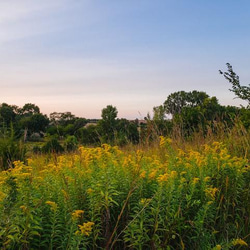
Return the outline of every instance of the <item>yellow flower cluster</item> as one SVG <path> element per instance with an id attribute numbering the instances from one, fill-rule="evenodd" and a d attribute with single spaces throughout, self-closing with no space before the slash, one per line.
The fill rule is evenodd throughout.
<path id="1" fill-rule="evenodd" d="M 219 245 L 217 245 L 212 249 L 215 250 L 221 250 L 222 248 L 222 246 L 218 244 Z"/>
<path id="2" fill-rule="evenodd" d="M 216 193 L 220 190 L 218 188 L 214 187 L 215 188 L 210 187 L 210 188 L 205 189 L 205 194 L 206 192 L 207 197 L 211 198 L 213 201 L 215 198 Z"/>
<path id="3" fill-rule="evenodd" d="M 173 141 L 169 138 L 162 136 L 160 136 L 160 144 L 159 142 L 160 146 L 160 147 L 164 147 L 165 145 L 173 143 L 171 142 Z"/>
<path id="4" fill-rule="evenodd" d="M 233 247 L 234 246 L 238 245 L 242 246 L 246 246 L 247 248 L 248 245 L 245 241 L 239 238 L 238 239 L 234 239 L 232 242 Z"/>
<path id="5" fill-rule="evenodd" d="M 83 210 L 75 210 L 72 214 L 72 219 L 75 220 L 76 220 L 82 216 L 84 212 Z"/>
<path id="6" fill-rule="evenodd" d="M 94 222 L 85 222 L 87 223 L 83 223 L 83 225 L 78 225 L 79 229 L 79 230 L 76 231 L 75 234 L 80 235 L 89 236 L 92 230 L 92 226 L 94 225 Z"/>
<path id="7" fill-rule="evenodd" d="M 162 183 L 167 181 L 169 177 L 169 175 L 170 174 L 167 173 L 159 175 L 159 177 L 157 179 L 159 183 Z"/>
<path id="8" fill-rule="evenodd" d="M 57 204 L 55 202 L 51 201 L 46 201 L 45 203 L 49 205 L 51 209 L 51 211 L 56 212 L 57 208 Z"/>

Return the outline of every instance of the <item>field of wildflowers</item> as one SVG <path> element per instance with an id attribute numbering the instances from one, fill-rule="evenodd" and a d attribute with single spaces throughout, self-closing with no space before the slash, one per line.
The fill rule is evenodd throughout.
<path id="1" fill-rule="evenodd" d="M 27 165 L 17 160 L 14 168 L 0 173 L 0 249 L 217 249 L 247 249 L 250 244 L 250 171 L 249 161 L 246 156 L 242 158 L 230 154 L 227 146 L 219 142 L 213 142 L 201 145 L 196 149 L 183 149 L 173 146 L 172 140 L 161 136 L 159 145 L 151 148 L 123 150 L 105 144 L 97 148 L 80 147 L 78 151 L 73 154 L 33 156 L 29 159 Z"/>

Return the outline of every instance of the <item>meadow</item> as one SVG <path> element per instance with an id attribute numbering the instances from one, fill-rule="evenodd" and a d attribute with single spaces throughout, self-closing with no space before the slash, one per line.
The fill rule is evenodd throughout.
<path id="1" fill-rule="evenodd" d="M 73 153 L 36 155 L 32 154 L 26 163 L 15 161 L 14 168 L 0 172 L 0 249 L 218 249 L 248 249 L 250 244 L 250 194 L 249 133 L 234 127 L 229 133 L 202 137 L 198 134 L 190 141 L 175 137 L 162 137 L 149 145 L 130 145 L 120 148 L 106 144 L 96 147 L 81 147 Z"/>

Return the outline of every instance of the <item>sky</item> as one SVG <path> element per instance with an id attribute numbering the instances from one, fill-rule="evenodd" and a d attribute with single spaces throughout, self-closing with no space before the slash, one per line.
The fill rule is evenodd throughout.
<path id="1" fill-rule="evenodd" d="M 178 91 L 205 91 L 208 95 L 217 97 L 221 105 L 247 105 L 244 101 L 235 98 L 234 94 L 229 91 L 230 85 L 218 72 L 219 69 L 226 71 L 226 62 L 232 63 L 233 68 L 240 77 L 241 85 L 248 85 L 250 81 L 249 59 L 250 55 L 250 0 L 212 0 L 208 1 L 198 0 L 47 0 L 40 1 L 28 0 L 0 0 L 0 103 L 22 106 L 26 103 L 33 103 L 40 107 L 41 112 L 48 115 L 53 112 L 71 112 L 77 116 L 88 118 L 100 118 L 102 109 L 109 105 L 115 106 L 118 110 L 118 117 L 130 119 L 143 119 L 148 113 L 152 114 L 153 107 L 161 105 L 171 93 Z"/>

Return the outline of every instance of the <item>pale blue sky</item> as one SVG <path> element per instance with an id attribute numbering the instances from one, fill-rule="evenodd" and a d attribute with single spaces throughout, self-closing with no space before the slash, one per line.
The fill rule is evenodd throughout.
<path id="1" fill-rule="evenodd" d="M 4 102 L 21 106 L 26 103 L 36 103 L 44 113 L 71 111 L 75 115 L 88 118 L 100 118 L 101 109 L 110 104 L 118 108 L 118 116 L 130 119 L 142 118 L 156 106 L 162 104 L 169 94 L 181 90 L 189 91 L 194 90 L 206 91 L 210 96 L 216 95 L 222 105 L 233 105 L 246 104 L 242 101 L 235 98 L 229 90 L 230 86 L 218 73 L 219 69 L 226 70 L 225 63 L 230 62 L 239 75 L 243 86 L 250 82 L 249 60 L 250 56 L 250 0 L 212 0 L 208 1 L 198 0 L 76 0 L 45 0 L 41 1 L 29 0 L 0 0 L 0 103 Z"/>

